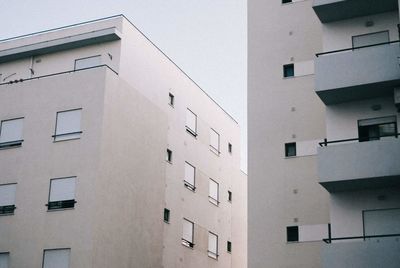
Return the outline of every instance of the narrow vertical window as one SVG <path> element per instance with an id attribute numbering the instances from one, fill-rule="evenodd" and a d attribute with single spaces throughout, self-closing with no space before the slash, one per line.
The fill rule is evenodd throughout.
<path id="1" fill-rule="evenodd" d="M 287 229 L 287 242 L 298 242 L 299 240 L 299 231 L 298 226 L 288 226 Z"/>
<path id="2" fill-rule="evenodd" d="M 60 141 L 65 140 L 76 139 L 80 138 L 82 132 L 81 129 L 81 115 L 82 109 L 76 109 L 72 110 L 57 112 L 56 121 L 56 125 L 54 137 L 54 141 Z"/>
<path id="3" fill-rule="evenodd" d="M 170 104 L 173 108 L 174 104 L 174 95 L 170 93 L 169 94 L 169 106 Z"/>
<path id="4" fill-rule="evenodd" d="M 183 229 L 182 244 L 188 247 L 193 248 L 194 246 L 194 223 L 184 218 L 183 221 Z"/>
<path id="5" fill-rule="evenodd" d="M 231 241 L 227 241 L 227 252 L 230 253 L 232 252 L 232 242 Z"/>
<path id="6" fill-rule="evenodd" d="M 292 143 L 285 143 L 285 156 L 287 157 L 291 157 L 296 156 L 296 143 L 294 142 Z"/>
<path id="7" fill-rule="evenodd" d="M 167 162 L 172 163 L 172 151 L 169 149 L 167 149 L 166 160 Z"/>
<path id="8" fill-rule="evenodd" d="M 195 167 L 190 164 L 187 162 L 185 162 L 185 172 L 184 185 L 189 189 L 193 191 L 195 191 Z"/>
<path id="9" fill-rule="evenodd" d="M 170 210 L 166 208 L 164 210 L 164 221 L 167 223 L 169 223 L 170 219 Z"/>
<path id="10" fill-rule="evenodd" d="M 208 245 L 208 256 L 212 258 L 217 259 L 218 257 L 218 236 L 215 234 L 211 232 L 209 232 Z"/>
<path id="11" fill-rule="evenodd" d="M 283 65 L 283 77 L 293 77 L 294 75 L 294 64 L 285 64 L 287 65 Z"/>
<path id="12" fill-rule="evenodd" d="M 43 268 L 69 268 L 70 266 L 70 249 L 45 249 L 43 255 Z"/>
<path id="13" fill-rule="evenodd" d="M 94 56 L 78 59 L 75 60 L 74 70 L 77 70 L 89 68 L 101 65 L 101 56 L 99 55 L 95 55 L 97 56 Z"/>
<path id="14" fill-rule="evenodd" d="M 228 151 L 231 155 L 232 153 L 232 144 L 230 143 L 228 143 Z"/>
<path id="15" fill-rule="evenodd" d="M 186 128 L 187 132 L 194 136 L 197 136 L 197 115 L 193 113 L 190 109 L 187 109 L 186 118 Z"/>
<path id="16" fill-rule="evenodd" d="M 211 179 L 209 181 L 209 201 L 213 204 L 218 206 L 219 202 L 219 184 L 215 181 Z"/>
<path id="17" fill-rule="evenodd" d="M 9 266 L 9 252 L 4 252 L 0 253 L 0 268 L 8 268 Z"/>
<path id="18" fill-rule="evenodd" d="M 14 147 L 21 146 L 23 141 L 22 137 L 23 125 L 23 118 L 19 118 L 15 119 L 5 120 L 1 121 L 0 130 L 0 149 L 3 148 Z"/>
<path id="19" fill-rule="evenodd" d="M 52 179 L 50 182 L 50 189 L 48 206 L 48 210 L 59 209 L 69 208 L 73 208 L 76 202 L 75 199 L 75 191 L 76 177 L 70 177 L 66 178 L 62 178 Z"/>
<path id="20" fill-rule="evenodd" d="M 210 131 L 210 146 L 211 150 L 217 154 L 221 153 L 220 152 L 220 135 L 215 130 L 211 128 Z"/>
<path id="21" fill-rule="evenodd" d="M 231 202 L 232 202 L 232 192 L 230 191 L 228 191 L 228 201 Z"/>
<path id="22" fill-rule="evenodd" d="M 14 214 L 15 207 L 16 187 L 17 184 L 13 183 L 14 184 L 6 184 L 0 185 L 0 215 L 10 215 Z"/>

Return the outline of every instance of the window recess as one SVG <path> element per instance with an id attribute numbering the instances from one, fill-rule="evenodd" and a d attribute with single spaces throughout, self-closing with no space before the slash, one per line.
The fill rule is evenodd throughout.
<path id="1" fill-rule="evenodd" d="M 211 232 L 209 232 L 208 245 L 208 256 L 215 259 L 218 259 L 218 236 L 215 234 Z"/>
<path id="2" fill-rule="evenodd" d="M 75 199 L 75 193 L 76 177 L 68 177 L 66 178 L 62 178 L 52 179 L 50 182 L 50 187 L 49 200 L 47 205 L 49 210 L 63 209 L 70 208 L 74 208 L 76 202 Z"/>
<path id="3" fill-rule="evenodd" d="M 197 115 L 194 113 L 189 109 L 187 109 L 186 116 L 186 130 L 187 132 L 195 137 L 197 136 Z"/>
<path id="4" fill-rule="evenodd" d="M 6 184 L 0 185 L 0 215 L 10 215 L 14 214 L 15 207 L 16 187 L 17 183 L 13 183 L 11 184 Z"/>
<path id="5" fill-rule="evenodd" d="M 17 118 L 13 119 L 5 120 L 1 121 L 0 130 L 0 149 L 10 148 L 17 147 L 21 146 L 23 141 L 22 135 L 23 129 L 23 118 Z"/>
<path id="6" fill-rule="evenodd" d="M 184 218 L 183 221 L 183 231 L 182 240 L 182 244 L 188 247 L 193 248 L 194 246 L 194 223 Z"/>
<path id="7" fill-rule="evenodd" d="M 81 128 L 81 119 L 82 109 L 77 109 L 57 112 L 55 134 L 53 135 L 54 141 L 59 141 L 75 139 L 79 139 L 82 133 Z"/>
<path id="8" fill-rule="evenodd" d="M 185 171 L 184 186 L 189 189 L 193 191 L 195 191 L 196 187 L 195 186 L 195 167 L 189 163 L 187 162 L 185 162 Z"/>

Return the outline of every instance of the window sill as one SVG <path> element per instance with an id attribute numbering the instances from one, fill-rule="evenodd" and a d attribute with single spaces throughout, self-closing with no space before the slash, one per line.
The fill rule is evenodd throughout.
<path id="1" fill-rule="evenodd" d="M 172 165 L 172 161 L 166 160 L 167 163 Z"/>
<path id="2" fill-rule="evenodd" d="M 210 151 L 214 153 L 215 155 L 220 156 L 220 151 L 212 146 L 210 146 Z"/>
<path id="3" fill-rule="evenodd" d="M 168 103 L 168 105 L 172 108 L 174 108 L 174 104 Z"/>
<path id="4" fill-rule="evenodd" d="M 193 192 L 195 192 L 196 188 L 195 186 L 190 184 L 185 181 L 184 182 L 184 187 L 189 190 Z"/>
<path id="5" fill-rule="evenodd" d="M 219 201 L 209 196 L 209 202 L 214 205 L 214 206 L 219 207 L 219 203 L 221 203 Z"/>
<path id="6" fill-rule="evenodd" d="M 213 259 L 217 261 L 218 260 L 218 256 L 220 256 L 216 253 L 215 253 L 208 251 L 208 257 Z"/>
<path id="7" fill-rule="evenodd" d="M 194 131 L 191 129 L 187 127 L 186 128 L 186 132 L 188 133 L 195 138 L 197 138 L 197 136 L 198 134 Z"/>
<path id="8" fill-rule="evenodd" d="M 182 238 L 182 240 L 181 244 L 186 247 L 193 250 L 194 248 L 194 246 L 195 244 L 186 240 Z"/>
<path id="9" fill-rule="evenodd" d="M 164 219 L 164 223 L 169 224 L 170 224 L 170 222 L 165 220 Z"/>
<path id="10" fill-rule="evenodd" d="M 73 132 L 69 133 L 59 134 L 52 135 L 53 139 L 54 139 L 53 142 L 59 142 L 63 141 L 76 140 L 81 138 L 82 131 L 77 131 L 79 132 Z M 73 136 L 71 137 L 66 137 L 68 136 Z"/>
<path id="11" fill-rule="evenodd" d="M 68 210 L 74 210 L 75 208 L 76 207 L 73 207 L 69 208 L 62 208 L 52 209 L 48 209 L 47 212 L 63 211 Z"/>
<path id="12" fill-rule="evenodd" d="M 294 156 L 285 156 L 284 159 L 289 159 L 295 158 L 299 157 L 296 155 Z"/>
<path id="13" fill-rule="evenodd" d="M 22 147 L 22 144 L 24 140 L 16 140 L 18 141 L 13 141 L 0 143 L 0 150 L 2 150 L 16 148 Z"/>
<path id="14" fill-rule="evenodd" d="M 16 214 L 13 212 L 11 213 L 0 213 L 0 217 L 3 216 L 11 216 Z"/>

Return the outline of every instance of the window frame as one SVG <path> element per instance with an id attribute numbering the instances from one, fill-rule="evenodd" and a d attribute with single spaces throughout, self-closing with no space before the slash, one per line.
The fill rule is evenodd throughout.
<path id="1" fill-rule="evenodd" d="M 166 153 L 167 151 L 166 161 L 171 164 L 172 164 L 173 160 L 173 151 L 168 148 L 167 147 Z"/>
<path id="2" fill-rule="evenodd" d="M 197 114 L 194 113 L 191 109 L 187 108 L 187 111 L 191 113 L 195 116 L 195 128 L 194 130 L 190 128 L 187 124 L 187 118 L 186 116 L 186 121 L 185 125 L 187 133 L 191 134 L 193 137 L 197 137 L 198 133 L 197 135 Z"/>
<path id="3" fill-rule="evenodd" d="M 284 64 L 283 67 L 283 78 L 291 78 L 295 77 L 294 64 L 295 63 L 291 63 L 287 64 Z M 291 75 L 289 75 L 287 74 L 289 70 L 286 68 L 291 68 Z"/>
<path id="4" fill-rule="evenodd" d="M 233 146 L 229 141 L 228 143 L 228 153 L 232 154 L 233 152 Z"/>
<path id="5" fill-rule="evenodd" d="M 56 112 L 56 119 L 55 124 L 54 135 L 52 135 L 53 139 L 53 142 L 60 142 L 65 141 L 76 140 L 81 139 L 81 134 L 83 133 L 82 128 L 82 124 L 80 127 L 81 130 L 80 131 L 76 131 L 74 132 L 57 134 L 57 125 L 59 120 L 58 118 L 58 114 L 60 113 L 76 111 L 80 110 L 83 111 L 83 108 L 74 108 L 76 109 L 72 109 L 59 111 Z M 79 134 L 79 137 L 75 137 L 64 139 L 57 140 L 58 136 L 59 137 L 70 135 L 74 135 L 72 134 Z M 81 124 L 82 122 L 82 112 L 81 114 Z"/>
<path id="6" fill-rule="evenodd" d="M 192 227 L 191 230 L 191 234 L 192 238 L 190 239 L 193 241 L 189 241 L 182 237 L 182 245 L 183 245 L 189 248 L 193 249 L 195 244 L 194 243 L 194 222 L 186 218 L 182 218 L 184 219 L 182 220 L 190 223 Z M 183 228 L 183 225 L 182 226 Z M 183 237 L 183 234 L 182 235 Z"/>
<path id="7" fill-rule="evenodd" d="M 209 196 L 209 202 L 216 206 L 219 206 L 220 201 L 219 200 L 219 184 L 218 182 L 211 178 L 209 178 L 209 193 L 208 198 Z M 216 184 L 217 188 L 217 199 L 216 199 L 210 195 L 211 187 L 211 183 L 214 182 Z"/>
<path id="8" fill-rule="evenodd" d="M 358 141 L 360 142 L 364 142 L 376 140 L 380 140 L 381 138 L 390 137 L 397 137 L 398 132 L 397 117 L 396 115 L 389 115 L 391 116 L 386 116 L 370 118 L 362 119 L 357 120 L 358 137 Z M 394 124 L 394 132 L 393 136 L 382 135 L 382 137 L 379 132 L 379 136 L 375 137 L 369 137 L 371 136 L 363 137 L 360 134 L 361 127 L 362 128 L 371 127 L 375 126 L 390 125 L 390 124 Z M 378 121 L 381 120 L 381 122 L 379 123 L 360 125 L 360 123 L 368 121 L 372 121 L 374 120 Z M 390 119 L 394 119 L 391 122 Z"/>
<path id="9" fill-rule="evenodd" d="M 219 239 L 218 235 L 213 232 L 209 231 L 208 234 L 209 234 L 208 239 L 208 244 L 210 243 L 210 234 L 215 236 L 216 238 L 216 252 L 214 252 L 210 251 L 210 249 L 209 245 L 208 245 L 207 254 L 208 252 L 208 257 L 212 258 L 216 260 L 218 260 L 219 254 L 218 255 L 219 249 L 218 244 Z"/>
<path id="10" fill-rule="evenodd" d="M 24 139 L 20 139 L 22 140 L 17 140 L 5 142 L 0 143 L 0 150 L 4 149 L 15 148 L 21 147 L 23 142 L 24 142 Z M 26 117 L 18 117 L 14 118 L 6 119 L 0 121 L 0 139 L 3 128 L 3 123 L 6 122 L 16 120 L 22 120 Z M 21 133 L 21 137 L 22 135 L 24 133 Z"/>
<path id="11" fill-rule="evenodd" d="M 232 253 L 232 242 L 228 240 L 227 243 L 227 251 L 228 253 Z"/>
<path id="12" fill-rule="evenodd" d="M 218 155 L 220 155 L 220 135 L 214 128 L 210 128 L 210 147 L 211 151 Z M 218 143 L 217 147 L 219 148 L 215 148 L 212 143 L 212 135 L 215 134 L 216 134 L 218 138 Z"/>
<path id="13" fill-rule="evenodd" d="M 383 30 L 381 31 L 380 31 L 368 33 L 357 35 L 355 35 L 351 37 L 352 45 L 352 49 L 362 48 L 364 47 L 373 46 L 381 44 L 386 44 L 384 43 L 390 42 L 390 34 L 389 30 Z M 365 36 L 377 34 L 379 34 L 380 33 L 387 33 L 388 41 L 386 42 L 373 44 L 362 46 L 355 47 L 354 44 L 354 38 Z"/>
<path id="14" fill-rule="evenodd" d="M 289 243 L 298 243 L 299 241 L 299 226 L 287 226 L 286 229 L 286 242 Z M 290 232 L 297 232 L 297 233 L 296 236 L 295 234 Z"/>
<path id="15" fill-rule="evenodd" d="M 228 190 L 228 202 L 232 203 L 232 198 L 233 196 L 232 191 Z"/>
<path id="16" fill-rule="evenodd" d="M 9 267 L 10 261 L 10 252 L 8 251 L 4 252 L 0 252 L 0 255 L 7 255 L 7 263 Z"/>
<path id="17" fill-rule="evenodd" d="M 43 249 L 42 262 L 42 268 L 44 268 L 45 254 L 46 251 L 50 251 L 63 250 L 69 250 L 69 263 L 70 265 L 71 249 L 72 248 L 53 248 L 49 249 Z"/>
<path id="18" fill-rule="evenodd" d="M 14 201 L 14 203 L 15 204 L 11 205 L 0 206 L 0 216 L 10 216 L 15 214 L 16 205 L 16 201 Z M 18 183 L 3 183 L 5 184 L 0 184 L 0 188 L 2 186 L 15 185 L 16 188 L 17 184 Z M 15 199 L 16 199 L 16 192 L 14 198 Z"/>
<path id="19" fill-rule="evenodd" d="M 164 208 L 164 216 L 163 214 L 164 222 L 166 223 L 170 223 L 170 210 L 168 208 Z"/>
<path id="20" fill-rule="evenodd" d="M 67 176 L 69 177 L 64 177 L 54 178 L 50 179 L 49 190 L 48 197 L 48 201 L 46 205 L 47 206 L 47 210 L 48 212 L 52 211 L 69 210 L 73 209 L 75 208 L 75 204 L 77 203 L 75 195 L 76 193 L 76 184 L 77 176 Z M 65 200 L 51 201 L 50 200 L 51 191 L 52 183 L 55 180 L 68 179 L 70 178 L 75 178 L 75 180 L 74 199 Z"/>
<path id="21" fill-rule="evenodd" d="M 172 107 L 174 107 L 175 101 L 175 97 L 170 91 L 169 93 L 169 100 L 168 104 Z"/>
<path id="22" fill-rule="evenodd" d="M 102 65 L 101 61 L 102 57 L 101 56 L 103 55 L 99 54 L 98 55 L 88 56 L 89 57 L 78 58 L 74 60 L 74 71 L 78 71 L 88 69 L 94 68 Z M 95 58 L 98 57 L 100 58 L 100 64 L 88 67 L 82 68 L 77 69 L 76 66 L 77 61 L 93 58 Z"/>
<path id="23" fill-rule="evenodd" d="M 185 161 L 185 167 L 184 184 L 185 188 L 186 188 L 194 192 L 195 192 L 196 188 L 196 167 L 189 163 L 190 162 Z M 194 169 L 193 182 L 194 183 L 193 186 L 190 182 L 186 181 L 186 164 L 190 165 Z"/>

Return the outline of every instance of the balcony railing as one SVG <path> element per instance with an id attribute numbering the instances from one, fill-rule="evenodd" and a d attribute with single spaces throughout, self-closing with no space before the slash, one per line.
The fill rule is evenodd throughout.
<path id="1" fill-rule="evenodd" d="M 396 237 L 400 237 L 400 234 L 398 233 L 394 234 L 391 234 L 375 235 L 354 236 L 350 237 L 342 237 L 334 238 L 330 237 L 323 239 L 324 242 L 331 245 L 332 241 L 347 240 L 357 240 L 361 239 L 365 240 L 371 238 L 377 238 Z"/>
<path id="2" fill-rule="evenodd" d="M 387 44 L 400 43 L 400 40 L 396 40 L 394 41 L 386 42 L 374 44 L 370 45 L 362 46 L 355 47 L 342 49 L 325 52 L 317 53 L 316 56 L 317 57 L 326 55 L 331 54 L 345 52 L 349 51 L 353 51 L 359 49 L 371 47 L 385 45 Z"/>
<path id="3" fill-rule="evenodd" d="M 376 136 L 360 137 L 356 138 L 348 139 L 337 140 L 329 141 L 326 139 L 325 138 L 323 142 L 319 142 L 320 147 L 325 147 L 329 145 L 327 144 L 343 143 L 347 143 L 353 141 L 363 142 L 368 141 L 365 139 L 375 140 L 379 140 L 380 138 L 387 137 L 393 137 L 398 138 L 400 134 L 400 133 L 396 133 L 394 134 L 382 135 Z"/>

